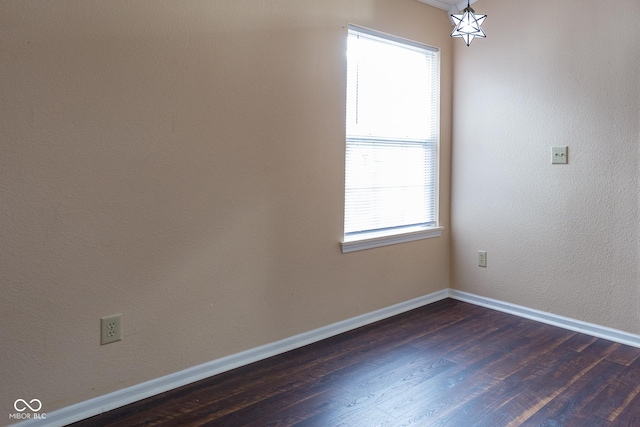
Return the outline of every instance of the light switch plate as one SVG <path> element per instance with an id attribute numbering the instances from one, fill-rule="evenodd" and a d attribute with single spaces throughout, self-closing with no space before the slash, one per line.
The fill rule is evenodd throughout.
<path id="1" fill-rule="evenodd" d="M 559 146 L 557 147 L 552 147 L 552 164 L 567 164 L 568 162 L 568 147 L 566 146 Z"/>
<path id="2" fill-rule="evenodd" d="M 478 266 L 481 267 L 487 267 L 487 252 L 485 251 L 478 251 Z"/>

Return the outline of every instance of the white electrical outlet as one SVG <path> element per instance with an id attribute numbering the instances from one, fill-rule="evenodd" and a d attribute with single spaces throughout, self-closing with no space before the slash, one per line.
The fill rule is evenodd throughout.
<path id="1" fill-rule="evenodd" d="M 478 265 L 481 267 L 487 267 L 487 252 L 485 251 L 478 251 Z"/>
<path id="2" fill-rule="evenodd" d="M 111 316 L 101 317 L 101 344 L 102 345 L 122 340 L 122 314 L 116 314 Z"/>

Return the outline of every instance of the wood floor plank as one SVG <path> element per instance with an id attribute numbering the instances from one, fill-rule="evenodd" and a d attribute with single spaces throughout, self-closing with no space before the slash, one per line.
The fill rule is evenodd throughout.
<path id="1" fill-rule="evenodd" d="M 331 427 L 335 426 L 380 427 L 420 426 L 481 427 L 509 427 L 524 426 L 547 427 L 640 427 L 640 349 L 630 347 L 454 300 L 446 299 L 436 303 L 188 385 L 76 423 L 74 427 L 123 427 L 280 426 Z"/>
<path id="2" fill-rule="evenodd" d="M 538 406 L 543 406 L 544 399 L 548 399 L 547 384 L 554 372 L 560 369 L 572 359 L 576 357 L 576 353 L 560 348 L 542 355 L 533 355 L 525 360 L 520 367 L 515 367 L 511 373 L 504 377 L 499 379 L 497 386 L 467 403 L 463 409 L 473 416 L 474 423 L 469 425 L 487 426 L 496 425 L 506 426 L 512 423 L 518 425 L 527 420 L 527 413 Z M 454 415 L 447 425 L 456 425 L 460 420 Z M 559 381 L 553 385 L 559 385 Z"/>
<path id="3" fill-rule="evenodd" d="M 577 352 L 581 352 L 595 342 L 599 338 L 583 334 L 576 334 L 570 338 L 564 345 L 566 349 L 571 349 Z"/>
<path id="4" fill-rule="evenodd" d="M 233 426 L 237 425 L 248 426 L 265 426 L 265 414 L 268 414 L 270 425 L 299 425 L 308 419 L 318 415 L 323 416 L 327 414 L 332 414 L 349 405 L 353 398 L 342 390 L 329 388 L 317 385 L 310 384 L 285 395 L 273 397 L 241 410 L 227 414 L 223 417 L 217 418 L 218 425 Z"/>
<path id="5" fill-rule="evenodd" d="M 398 426 L 413 425 L 436 426 L 447 425 L 448 419 L 453 413 L 462 419 L 463 423 L 458 425 L 469 426 L 473 418 L 469 416 L 465 408 L 466 403 L 494 388 L 498 385 L 498 380 L 477 369 L 473 370 L 466 369 L 461 371 L 453 372 L 451 376 L 442 378 L 437 384 L 426 384 L 422 387 L 419 394 L 398 396 L 394 400 L 395 406 L 385 411 L 403 415 L 397 415 Z"/>
<path id="6" fill-rule="evenodd" d="M 616 426 L 627 427 L 640 426 L 640 395 L 636 395 L 634 399 L 626 406 L 616 418 L 614 422 Z"/>
<path id="7" fill-rule="evenodd" d="M 471 364 L 494 353 L 511 353 L 517 348 L 524 346 L 532 341 L 527 338 L 519 336 L 514 336 L 514 331 L 526 328 L 521 322 L 510 322 L 505 324 L 486 329 L 483 333 L 479 333 L 467 340 L 462 340 L 456 344 L 450 343 L 439 346 L 444 352 L 444 356 L 458 363 L 465 364 Z"/>
<path id="8" fill-rule="evenodd" d="M 586 375 L 579 378 L 537 412 L 526 423 L 539 426 L 550 425 L 564 425 L 568 420 L 580 418 L 585 418 L 596 417 L 593 413 L 592 409 L 598 407 L 597 403 L 592 403 L 595 398 L 607 385 L 607 381 L 612 375 L 616 375 L 621 367 L 621 365 L 606 360 L 599 363 L 591 370 L 590 375 Z"/>
<path id="9" fill-rule="evenodd" d="M 559 365 L 555 368 L 551 374 L 544 376 L 544 381 L 537 381 L 537 384 L 529 383 L 529 394 L 533 389 L 539 397 L 532 399 L 533 404 L 524 410 L 519 414 L 514 414 L 512 421 L 505 425 L 508 427 L 514 427 L 520 425 L 526 421 L 538 411 L 552 400 L 556 398 L 575 382 L 586 375 L 591 375 L 593 369 L 611 353 L 612 349 L 612 343 L 604 340 L 597 340 L 577 356 L 569 359 L 561 359 Z"/>
<path id="10" fill-rule="evenodd" d="M 609 355 L 608 359 L 616 363 L 626 366 L 630 366 L 640 358 L 640 352 L 638 352 L 636 348 L 625 345 L 618 343 L 614 343 L 614 351 Z"/>
<path id="11" fill-rule="evenodd" d="M 420 384 L 408 393 L 396 394 L 393 398 L 381 403 L 380 408 L 392 415 L 406 419 L 428 419 L 436 414 L 440 416 L 450 410 L 458 408 L 464 402 L 472 399 L 498 383 L 497 379 L 482 370 L 486 363 L 501 355 L 495 353 L 471 365 L 458 365 L 434 377 L 428 381 Z"/>
<path id="12" fill-rule="evenodd" d="M 635 362 L 625 369 L 619 369 L 616 375 L 610 376 L 607 380 L 607 386 L 595 398 L 598 402 L 598 406 L 594 414 L 609 421 L 614 422 L 618 417 L 640 393 L 640 362 Z"/>
<path id="13" fill-rule="evenodd" d="M 394 377 L 392 375 L 387 378 L 385 382 L 379 382 L 372 387 L 357 387 L 359 388 L 346 387 L 346 390 L 350 392 L 358 398 L 366 396 L 373 406 L 379 407 L 386 401 L 394 398 L 399 395 L 410 395 L 417 394 L 421 385 L 438 376 L 444 373 L 446 375 L 456 365 L 452 362 L 446 359 L 440 358 L 426 360 L 422 363 L 416 366 L 412 366 L 411 370 Z M 389 371 L 390 375 L 398 371 Z"/>

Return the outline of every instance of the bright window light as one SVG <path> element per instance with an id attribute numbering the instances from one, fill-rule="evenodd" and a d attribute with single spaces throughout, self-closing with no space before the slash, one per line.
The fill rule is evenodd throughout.
<path id="1" fill-rule="evenodd" d="M 419 228 L 435 227 L 437 223 L 437 179 L 439 127 L 439 54 L 434 48 L 357 27 L 349 27 L 347 59 L 348 65 L 347 79 L 345 217 L 345 240 L 367 238 L 372 235 L 404 233 Z"/>

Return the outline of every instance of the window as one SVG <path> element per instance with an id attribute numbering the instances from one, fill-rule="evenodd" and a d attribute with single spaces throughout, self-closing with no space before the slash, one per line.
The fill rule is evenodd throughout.
<path id="1" fill-rule="evenodd" d="M 439 53 L 435 48 L 350 25 L 348 36 L 347 65 L 346 161 L 344 239 L 342 246 L 344 252 L 437 236 L 443 231 L 437 224 L 438 156 L 439 128 Z"/>

